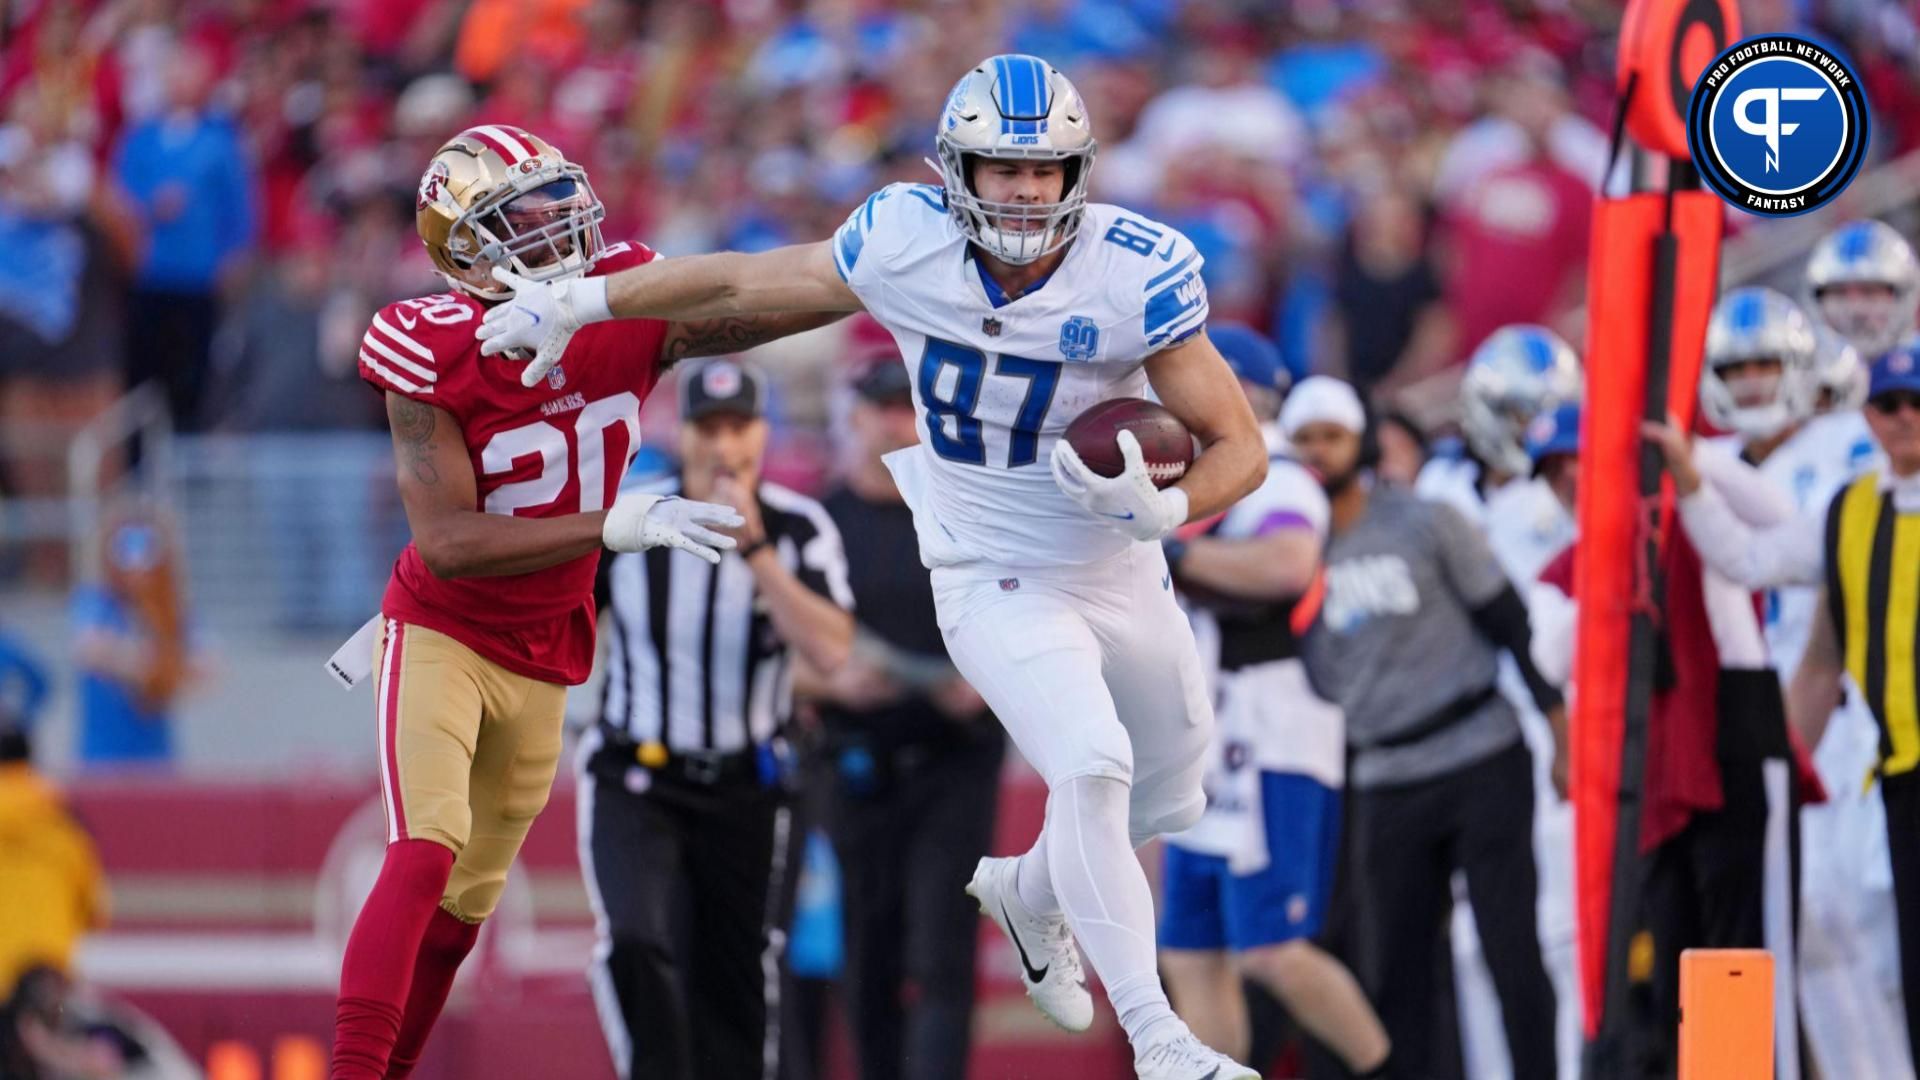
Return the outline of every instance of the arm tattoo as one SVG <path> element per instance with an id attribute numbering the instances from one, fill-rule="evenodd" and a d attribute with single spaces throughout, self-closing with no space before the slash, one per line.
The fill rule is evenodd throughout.
<path id="1" fill-rule="evenodd" d="M 432 439 L 437 422 L 434 408 L 403 397 L 395 397 L 390 411 L 391 425 L 405 465 L 417 481 L 424 485 L 433 485 L 440 479 L 431 458 L 434 447 Z"/>
<path id="2" fill-rule="evenodd" d="M 792 334 L 815 328 L 841 317 L 845 313 L 793 312 L 719 318 L 676 323 L 663 344 L 661 354 L 661 371 L 668 370 L 685 358 L 725 355 L 740 352 Z"/>

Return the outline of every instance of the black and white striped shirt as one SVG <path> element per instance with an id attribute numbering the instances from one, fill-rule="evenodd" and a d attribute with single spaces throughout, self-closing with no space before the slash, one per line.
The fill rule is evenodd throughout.
<path id="1" fill-rule="evenodd" d="M 639 744 L 658 741 L 671 751 L 739 752 L 765 743 L 782 729 L 791 712 L 793 679 L 788 644 L 779 639 L 746 561 L 729 551 L 716 566 L 681 550 L 659 548 L 607 557 L 609 633 L 600 722 L 607 737 Z M 854 605 L 840 533 L 818 502 L 772 483 L 761 482 L 757 493 L 766 534 L 782 564 L 808 587 L 849 610 Z M 679 494 L 678 476 L 648 487 L 659 494 Z"/>

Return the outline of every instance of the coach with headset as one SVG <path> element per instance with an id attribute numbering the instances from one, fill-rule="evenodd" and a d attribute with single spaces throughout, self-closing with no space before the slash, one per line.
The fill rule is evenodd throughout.
<path id="1" fill-rule="evenodd" d="M 662 494 L 733 505 L 746 521 L 715 565 L 687 552 L 662 548 L 605 559 L 610 628 L 601 715 L 582 739 L 579 822 L 582 863 L 599 937 L 588 978 L 617 1072 L 624 1080 L 774 1080 L 779 1062 L 779 995 L 787 918 L 792 899 L 791 771 L 784 730 L 792 709 L 794 653 L 822 672 L 835 670 L 849 655 L 854 633 L 846 559 L 838 529 L 818 502 L 759 479 L 768 437 L 763 378 L 746 364 L 723 358 L 687 365 L 679 372 L 680 469 L 658 487 Z"/>
<path id="2" fill-rule="evenodd" d="M 1452 872 L 1463 870 L 1488 966 L 1499 997 L 1514 1076 L 1549 1080 L 1556 1075 L 1555 994 L 1540 952 L 1536 911 L 1538 885 L 1533 843 L 1534 764 L 1514 711 L 1496 687 L 1500 650 L 1512 654 L 1537 705 L 1564 732 L 1561 696 L 1532 667 L 1527 611 L 1480 532 L 1451 507 L 1374 484 L 1366 459 L 1367 414 L 1351 385 L 1318 375 L 1302 382 L 1287 398 L 1280 421 L 1298 456 L 1319 474 L 1332 510 L 1322 606 L 1301 648 L 1314 689 L 1344 711 L 1346 722 L 1356 971 L 1387 1029 L 1399 1068 L 1449 1073 L 1434 1042 L 1433 1003 L 1444 996 L 1440 959 L 1449 926 Z"/>

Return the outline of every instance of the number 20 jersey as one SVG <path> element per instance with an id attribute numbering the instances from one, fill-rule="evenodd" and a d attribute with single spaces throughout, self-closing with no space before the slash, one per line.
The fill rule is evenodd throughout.
<path id="1" fill-rule="evenodd" d="M 375 315 L 359 349 L 359 374 L 374 386 L 447 411 L 459 423 L 477 482 L 477 511 L 526 517 L 553 517 L 608 508 L 640 441 L 639 408 L 660 375 L 658 359 L 668 324 L 651 319 L 586 325 L 569 342 L 562 363 L 532 389 L 520 385 L 521 364 L 481 354 L 473 333 L 486 307 L 465 294 L 441 294 L 390 304 Z M 443 632 L 511 671 L 547 682 L 570 685 L 586 681 L 594 654 L 593 584 L 600 554 L 595 551 L 542 570 L 515 575 L 444 579 L 432 574 L 411 541 L 396 561 L 381 608 L 386 617 Z M 655 253 L 637 244 L 609 247 L 591 273 L 602 276 L 652 260 Z"/>
<path id="2" fill-rule="evenodd" d="M 887 457 L 915 517 L 923 561 L 930 567 L 965 565 L 1018 568 L 1088 564 L 1116 554 L 1133 541 L 1074 502 L 1055 486 L 1049 465 L 1052 448 L 1075 416 L 1104 399 L 1145 396 L 1149 388 L 1142 364 L 1151 354 L 1201 331 L 1209 311 L 1200 255 L 1182 233 L 1113 205 L 1089 203 L 1076 238 L 1049 279 L 1010 302 L 976 265 L 969 242 L 949 214 L 940 187 L 899 182 L 877 192 L 852 214 L 832 239 L 836 267 L 869 313 L 893 335 L 912 376 L 920 444 Z"/>

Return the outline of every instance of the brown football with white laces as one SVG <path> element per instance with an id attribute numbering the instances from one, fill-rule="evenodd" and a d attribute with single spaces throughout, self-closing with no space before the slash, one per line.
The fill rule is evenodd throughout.
<path id="1" fill-rule="evenodd" d="M 1138 441 L 1151 478 L 1160 489 L 1179 481 L 1193 460 L 1193 439 L 1186 425 L 1161 404 L 1138 398 L 1118 398 L 1103 401 L 1085 410 L 1069 424 L 1064 436 L 1083 462 L 1095 474 L 1106 477 L 1119 476 L 1126 466 L 1116 437 L 1122 431 L 1130 431 Z"/>

